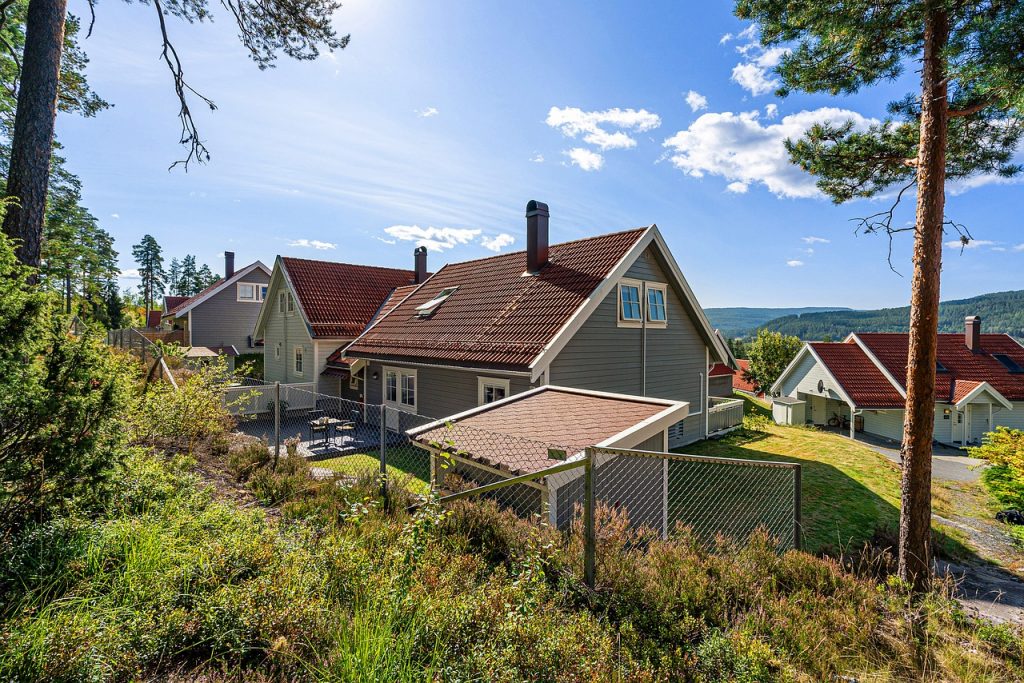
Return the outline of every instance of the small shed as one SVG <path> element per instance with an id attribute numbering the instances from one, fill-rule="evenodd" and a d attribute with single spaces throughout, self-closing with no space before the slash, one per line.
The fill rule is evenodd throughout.
<path id="1" fill-rule="evenodd" d="M 772 398 L 772 406 L 773 418 L 777 424 L 790 425 L 805 425 L 806 401 L 790 397 L 783 396 Z"/>
<path id="2" fill-rule="evenodd" d="M 689 403 L 683 402 L 546 385 L 415 428 L 409 432 L 413 444 L 431 453 L 431 479 L 436 488 L 445 488 L 444 476 L 454 473 L 474 487 L 545 470 L 564 461 L 582 459 L 587 446 L 635 449 L 662 452 L 667 450 L 669 428 L 688 416 Z M 506 491 L 505 500 L 514 500 L 509 506 L 522 513 L 547 512 L 554 527 L 564 528 L 571 523 L 574 503 L 581 501 L 583 468 L 578 468 L 514 485 L 516 491 Z M 637 486 L 631 487 L 636 495 L 653 486 L 660 493 L 665 487 L 663 463 L 651 461 L 655 471 L 645 472 L 641 466 L 619 476 L 635 478 Z M 438 465 L 446 460 L 450 463 L 446 469 Z M 660 526 L 661 504 L 656 509 Z"/>

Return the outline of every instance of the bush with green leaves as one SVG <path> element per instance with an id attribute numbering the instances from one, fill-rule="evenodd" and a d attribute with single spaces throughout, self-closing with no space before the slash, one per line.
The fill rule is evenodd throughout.
<path id="1" fill-rule="evenodd" d="M 0 234 L 0 544 L 29 521 L 58 515 L 76 497 L 80 505 L 97 492 L 124 451 L 122 417 L 127 404 L 133 372 L 123 359 L 109 351 L 96 330 L 88 329 L 78 336 L 69 333 L 70 320 L 58 313 L 60 303 L 28 280 L 33 272 L 17 263 L 9 240 Z"/>
<path id="2" fill-rule="evenodd" d="M 982 479 L 986 486 L 1001 504 L 1024 510 L 1024 431 L 1016 430 L 1001 426 L 985 435 L 982 446 L 968 449 L 971 456 L 987 460 L 991 465 L 982 472 Z"/>

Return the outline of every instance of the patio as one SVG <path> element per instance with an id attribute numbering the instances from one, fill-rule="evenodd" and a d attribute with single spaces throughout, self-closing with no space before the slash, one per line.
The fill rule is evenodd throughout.
<path id="1" fill-rule="evenodd" d="M 280 430 L 283 452 L 285 439 L 299 438 L 298 453 L 309 460 L 319 460 L 376 450 L 380 447 L 381 430 L 379 425 L 357 419 L 330 430 L 329 434 L 311 433 L 308 415 L 291 415 L 282 419 Z M 272 446 L 274 439 L 274 425 L 273 416 L 268 413 L 238 418 L 236 429 L 242 433 L 263 439 Z M 387 431 L 386 446 L 396 446 L 408 443 L 408 438 L 401 432 Z"/>

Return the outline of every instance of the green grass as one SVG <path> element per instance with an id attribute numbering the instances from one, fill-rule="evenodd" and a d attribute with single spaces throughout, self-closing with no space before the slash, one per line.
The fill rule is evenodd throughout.
<path id="1" fill-rule="evenodd" d="M 418 495 L 429 495 L 430 467 L 429 455 L 423 450 L 410 446 L 390 448 L 385 452 L 387 461 L 387 473 L 390 480 Z M 313 467 L 324 467 L 341 474 L 356 477 L 371 472 L 379 471 L 380 463 L 379 451 L 374 450 L 365 452 L 312 462 Z"/>
<path id="2" fill-rule="evenodd" d="M 807 428 L 766 424 L 761 431 L 741 430 L 722 439 L 698 443 L 681 450 L 689 454 L 736 458 L 796 462 L 802 465 L 802 512 L 804 548 L 812 552 L 857 547 L 874 536 L 877 529 L 898 529 L 900 497 L 900 473 L 897 465 L 865 446 L 838 435 Z M 967 553 L 954 538 L 939 538 L 950 554 Z M 751 410 L 759 411 L 759 406 L 746 397 Z"/>
<path id="3" fill-rule="evenodd" d="M 744 400 L 744 415 L 762 415 L 766 417 L 771 417 L 772 413 L 770 402 L 763 401 L 741 393 L 734 392 L 734 397 L 739 398 Z"/>

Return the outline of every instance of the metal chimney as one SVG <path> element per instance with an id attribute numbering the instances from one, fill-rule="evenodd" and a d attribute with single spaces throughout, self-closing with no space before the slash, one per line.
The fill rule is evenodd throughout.
<path id="1" fill-rule="evenodd" d="M 414 284 L 422 284 L 427 278 L 427 248 L 424 246 L 419 246 L 414 251 L 415 273 Z"/>
<path id="2" fill-rule="evenodd" d="M 536 274 L 548 263 L 549 255 L 549 215 L 548 204 L 531 199 L 527 205 L 526 211 L 527 225 L 527 273 Z"/>
<path id="3" fill-rule="evenodd" d="M 234 263 L 235 255 L 233 251 L 224 251 L 224 258 L 225 262 L 224 267 L 225 273 L 223 278 L 227 279 L 233 276 L 235 270 Z"/>
<path id="4" fill-rule="evenodd" d="M 981 318 L 978 316 L 967 316 L 965 319 L 965 345 L 973 352 L 981 352 L 980 338 L 981 334 Z"/>

